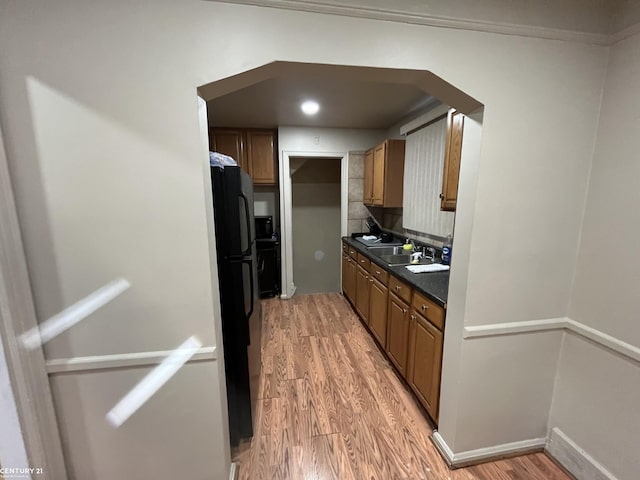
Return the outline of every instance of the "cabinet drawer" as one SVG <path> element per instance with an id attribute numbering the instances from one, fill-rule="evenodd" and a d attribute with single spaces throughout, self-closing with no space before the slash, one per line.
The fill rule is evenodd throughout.
<path id="1" fill-rule="evenodd" d="M 370 260 L 365 256 L 358 252 L 357 257 L 358 265 L 360 266 L 367 271 L 369 271 L 370 265 Z"/>
<path id="2" fill-rule="evenodd" d="M 343 242 L 342 247 L 343 252 L 348 255 L 349 253 L 349 247 L 347 243 Z"/>
<path id="3" fill-rule="evenodd" d="M 353 259 L 357 261 L 357 257 L 358 253 L 353 246 L 348 246 L 348 253 Z"/>
<path id="4" fill-rule="evenodd" d="M 371 262 L 369 270 L 370 274 L 384 285 L 388 287 L 389 276 L 388 272 L 381 267 Z"/>
<path id="5" fill-rule="evenodd" d="M 413 296 L 412 306 L 415 310 L 417 312 L 426 318 L 439 329 L 443 331 L 445 313 L 443 308 L 433 302 L 420 293 L 416 291 Z"/>
<path id="6" fill-rule="evenodd" d="M 389 290 L 402 299 L 406 302 L 409 303 L 411 299 L 411 288 L 406 284 L 402 282 L 395 277 L 390 275 L 389 280 Z"/>

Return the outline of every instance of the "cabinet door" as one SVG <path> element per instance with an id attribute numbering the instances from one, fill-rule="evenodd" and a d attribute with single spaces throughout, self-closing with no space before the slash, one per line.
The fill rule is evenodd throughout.
<path id="1" fill-rule="evenodd" d="M 247 130 L 246 134 L 247 154 L 248 163 L 250 164 L 254 184 L 269 185 L 276 185 L 275 136 L 274 130 Z"/>
<path id="2" fill-rule="evenodd" d="M 373 205 L 383 205 L 384 203 L 385 170 L 385 165 L 386 143 L 384 143 L 374 148 L 373 165 Z"/>
<path id="3" fill-rule="evenodd" d="M 368 205 L 373 205 L 373 192 L 374 170 L 374 149 L 370 149 L 365 153 L 364 166 L 364 203 Z"/>
<path id="4" fill-rule="evenodd" d="M 243 170 L 251 175 L 251 171 L 249 165 L 246 160 L 244 138 L 244 131 L 239 129 L 221 129 L 211 128 L 209 134 L 210 150 L 230 156 L 235 160 Z"/>
<path id="5" fill-rule="evenodd" d="M 409 364 L 407 380 L 410 385 L 434 421 L 438 421 L 441 364 L 442 358 L 443 334 L 424 318 L 412 309 L 411 318 Z"/>
<path id="6" fill-rule="evenodd" d="M 356 295 L 356 308 L 365 322 L 368 324 L 369 312 L 370 289 L 369 274 L 363 269 L 357 266 Z"/>
<path id="7" fill-rule="evenodd" d="M 388 324 L 386 348 L 387 353 L 390 359 L 403 376 L 406 376 L 407 357 L 409 336 L 409 305 L 392 293 L 389 295 L 388 310 Z"/>
<path id="8" fill-rule="evenodd" d="M 463 114 L 454 110 L 450 110 L 447 119 L 447 134 L 443 175 L 443 184 L 441 196 L 441 210 L 448 211 L 456 211 L 458 187 L 460 168 L 462 140 L 463 132 L 464 118 Z"/>
<path id="9" fill-rule="evenodd" d="M 343 294 L 346 298 L 347 295 L 348 285 L 348 267 L 349 259 L 347 255 L 343 253 L 342 258 L 342 288 Z"/>
<path id="10" fill-rule="evenodd" d="M 351 303 L 355 303 L 356 297 L 357 268 L 356 264 L 352 259 L 347 256 L 345 260 L 346 260 L 347 264 L 346 268 L 346 272 L 345 293 L 347 297 L 351 302 Z"/>
<path id="11" fill-rule="evenodd" d="M 377 280 L 372 277 L 370 281 L 369 323 L 371 331 L 382 347 L 386 345 L 387 331 L 387 310 L 388 288 Z"/>

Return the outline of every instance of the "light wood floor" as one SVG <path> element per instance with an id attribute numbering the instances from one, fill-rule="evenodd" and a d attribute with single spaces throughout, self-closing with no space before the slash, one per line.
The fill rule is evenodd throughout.
<path id="1" fill-rule="evenodd" d="M 545 455 L 541 453 L 450 471 L 429 439 L 432 430 L 424 415 L 342 296 L 338 294 L 297 296 L 287 301 L 272 299 L 263 302 L 263 337 L 262 353 L 263 367 L 254 438 L 235 451 L 234 460 L 239 464 L 239 480 L 285 479 L 300 480 L 391 480 L 395 479 L 494 480 L 563 480 L 569 478 Z"/>

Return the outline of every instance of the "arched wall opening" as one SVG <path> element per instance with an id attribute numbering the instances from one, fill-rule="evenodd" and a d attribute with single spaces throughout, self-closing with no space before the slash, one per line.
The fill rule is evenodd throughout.
<path id="1" fill-rule="evenodd" d="M 449 438 L 454 439 L 457 419 L 455 404 L 458 400 L 458 371 L 462 346 L 467 282 L 478 168 L 480 157 L 481 139 L 484 105 L 476 99 L 429 71 L 288 62 L 275 62 L 201 86 L 197 92 L 203 100 L 210 101 L 272 78 L 293 75 L 331 75 L 348 80 L 364 79 L 379 82 L 389 82 L 414 85 L 446 105 L 466 114 L 465 134 L 463 140 L 457 211 L 456 210 L 454 247 L 455 259 L 451 265 L 444 344 L 440 417 L 440 431 Z M 341 232 L 343 236 L 347 234 L 347 185 L 349 174 L 348 151 L 317 151 L 301 149 L 294 151 L 278 151 L 280 194 L 280 219 L 282 234 L 282 298 L 292 298 L 296 289 L 293 272 L 292 188 L 290 170 L 291 157 L 334 157 L 342 159 L 342 199 Z M 207 138 L 203 138 L 203 143 L 208 144 Z M 216 112 L 209 112 L 210 117 Z"/>

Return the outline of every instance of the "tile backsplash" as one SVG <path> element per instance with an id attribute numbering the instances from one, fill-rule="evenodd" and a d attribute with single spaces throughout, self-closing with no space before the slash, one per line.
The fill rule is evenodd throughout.
<path id="1" fill-rule="evenodd" d="M 365 220 L 370 215 L 368 210 L 363 203 L 364 193 L 364 152 L 349 152 L 349 164 L 348 219 L 348 234 L 367 231 Z"/>

